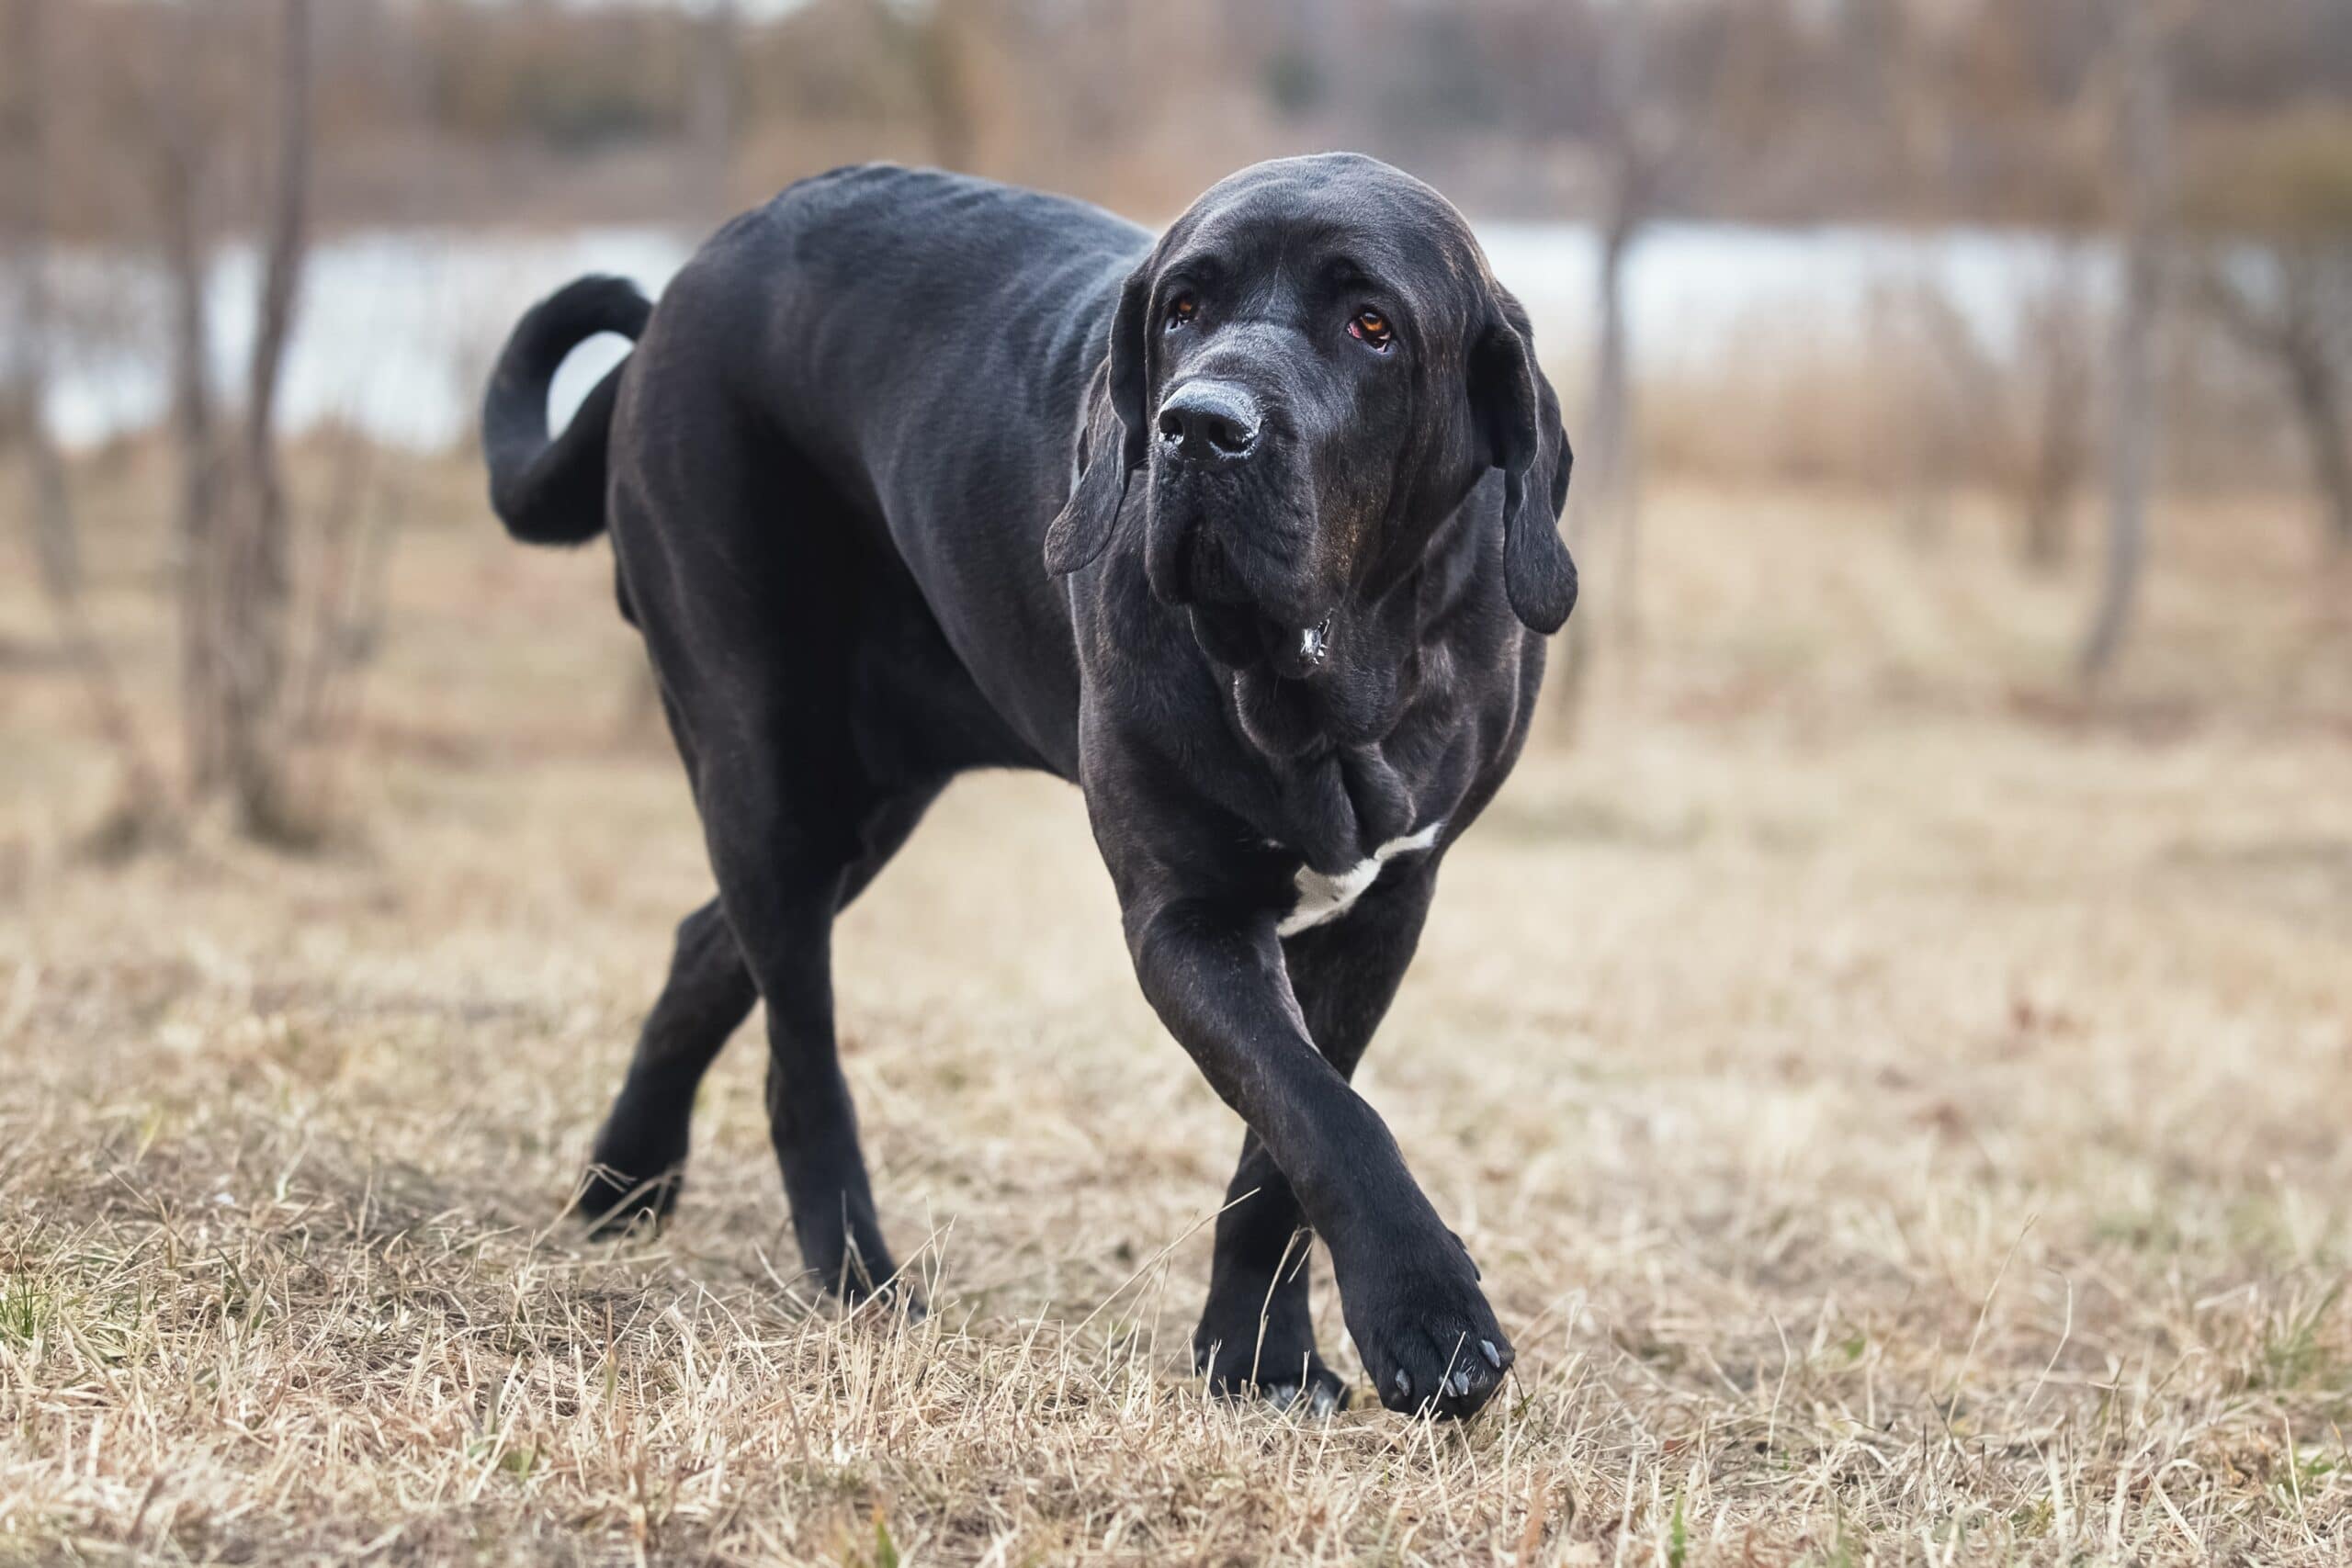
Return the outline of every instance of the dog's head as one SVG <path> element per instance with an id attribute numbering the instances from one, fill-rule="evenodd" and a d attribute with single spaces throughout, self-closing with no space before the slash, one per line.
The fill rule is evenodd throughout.
<path id="1" fill-rule="evenodd" d="M 1310 678 L 1348 608 L 1402 581 L 1489 468 L 1504 470 L 1505 590 L 1520 620 L 1547 634 L 1565 622 L 1576 600 L 1576 570 L 1555 528 L 1572 465 L 1555 393 L 1538 367 L 1526 312 L 1495 280 L 1464 220 L 1432 188 L 1374 159 L 1336 153 L 1257 164 L 1215 186 L 1175 223 L 1125 284 L 1088 411 L 1077 484 L 1046 536 L 1046 564 L 1058 574 L 1086 565 L 1107 545 L 1133 476 L 1147 486 L 1146 572 L 1159 599 L 1190 608 L 1196 636 L 1217 662 Z"/>

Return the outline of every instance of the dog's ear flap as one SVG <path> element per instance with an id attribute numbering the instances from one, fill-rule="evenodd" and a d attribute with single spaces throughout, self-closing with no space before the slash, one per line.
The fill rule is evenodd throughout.
<path id="1" fill-rule="evenodd" d="M 1577 595 L 1577 571 L 1556 526 L 1567 495 L 1573 456 L 1562 424 L 1557 397 L 1536 361 L 1530 321 L 1516 299 L 1502 292 L 1497 309 L 1470 355 L 1469 373 L 1472 405 L 1494 461 L 1506 475 L 1504 564 L 1507 596 L 1518 618 L 1529 628 L 1546 635 L 1557 631 L 1572 613 Z"/>
<path id="2" fill-rule="evenodd" d="M 1072 487 L 1064 507 L 1048 526 L 1045 542 L 1045 563 L 1051 575 L 1065 576 L 1091 563 L 1108 544 L 1124 503 L 1131 474 L 1145 464 L 1147 431 L 1143 407 L 1147 383 L 1144 315 L 1149 292 L 1151 268 L 1148 260 L 1126 277 L 1113 320 L 1106 360 L 1088 384 Z"/>

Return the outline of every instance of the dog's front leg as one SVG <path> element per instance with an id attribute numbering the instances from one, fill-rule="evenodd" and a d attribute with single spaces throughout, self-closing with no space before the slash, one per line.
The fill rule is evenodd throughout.
<path id="1" fill-rule="evenodd" d="M 1344 1382 L 1323 1362 L 1316 1348 L 1310 1301 L 1311 1236 L 1298 1198 L 1255 1134 L 1249 1134 L 1217 1223 L 1209 1291 L 1194 1337 L 1195 1365 L 1217 1392 L 1233 1396 L 1254 1394 L 1283 1406 L 1302 1399 L 1310 1409 L 1328 1410 L 1345 1391 Z M 1423 858 L 1385 875 L 1343 919 L 1294 935 L 1283 942 L 1286 971 L 1315 1045 L 1342 1077 L 1351 1079 L 1409 966 L 1434 891 L 1434 858 Z"/>
<path id="2" fill-rule="evenodd" d="M 1385 1124 L 1313 1043 L 1291 985 L 1272 916 L 1225 901 L 1140 892 L 1121 877 L 1129 945 L 1146 997 L 1221 1097 L 1240 1114 L 1295 1192 L 1303 1213 L 1330 1250 L 1347 1325 L 1385 1405 L 1462 1417 L 1478 1410 L 1499 1386 L 1513 1354 L 1477 1284 L 1477 1270 L 1409 1174 Z"/>

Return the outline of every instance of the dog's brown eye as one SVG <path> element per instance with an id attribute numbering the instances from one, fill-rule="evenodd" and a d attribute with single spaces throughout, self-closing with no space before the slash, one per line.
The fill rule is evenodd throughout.
<path id="1" fill-rule="evenodd" d="M 1182 294 L 1174 298 L 1168 306 L 1164 330 L 1173 333 L 1190 322 L 1197 313 L 1198 307 L 1195 298 L 1189 294 Z"/>
<path id="2" fill-rule="evenodd" d="M 1394 342 L 1394 326 L 1385 314 L 1375 310 L 1367 309 L 1360 311 L 1350 321 L 1349 327 L 1350 333 L 1377 350 L 1385 352 Z"/>

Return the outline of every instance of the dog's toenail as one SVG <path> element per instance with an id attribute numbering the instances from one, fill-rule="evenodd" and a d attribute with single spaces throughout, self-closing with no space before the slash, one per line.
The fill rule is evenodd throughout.
<path id="1" fill-rule="evenodd" d="M 1493 1340 L 1480 1340 L 1483 1352 L 1490 1366 L 1498 1371 L 1503 1368 L 1503 1360 Z"/>
<path id="2" fill-rule="evenodd" d="M 1404 1370 L 1398 1369 L 1393 1380 L 1393 1386 L 1398 1397 L 1409 1399 L 1412 1393 L 1412 1383 L 1408 1375 Z"/>
<path id="3" fill-rule="evenodd" d="M 1313 1392 L 1310 1402 L 1311 1412 L 1317 1417 L 1325 1417 L 1333 1414 L 1340 1408 L 1340 1399 L 1338 1392 L 1326 1385 L 1317 1385 Z"/>
<path id="4" fill-rule="evenodd" d="M 1470 1391 L 1471 1380 L 1469 1371 L 1465 1369 L 1456 1373 L 1453 1381 L 1453 1389 L 1456 1397 L 1466 1397 Z"/>

